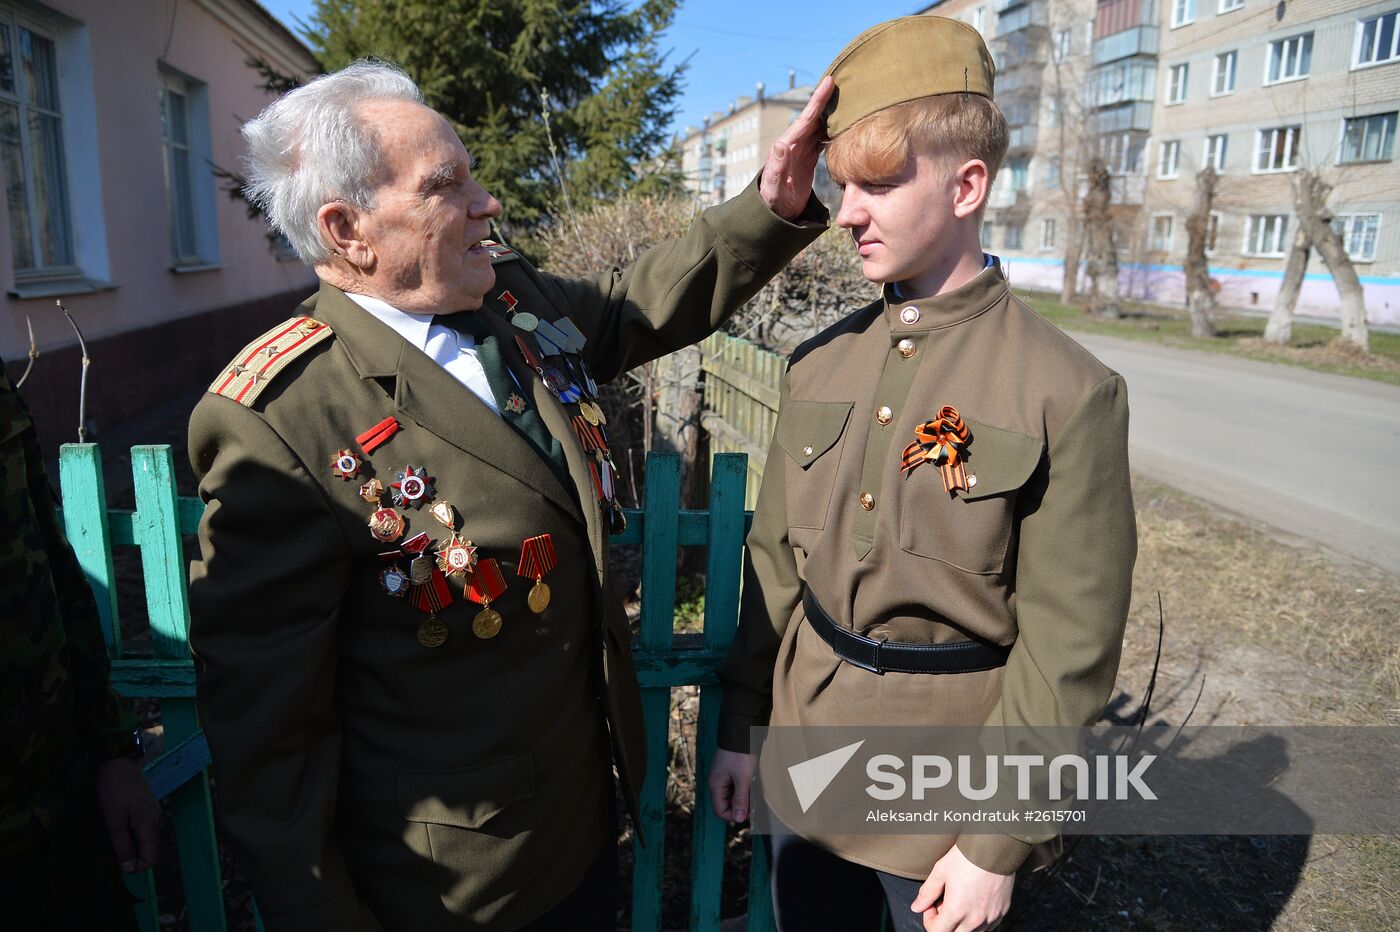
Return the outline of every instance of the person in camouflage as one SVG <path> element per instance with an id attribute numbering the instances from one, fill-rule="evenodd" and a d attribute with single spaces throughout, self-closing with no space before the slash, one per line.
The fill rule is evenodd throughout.
<path id="1" fill-rule="evenodd" d="M 25 403 L 0 365 L 0 720 L 0 911 L 0 924 L 11 930 L 102 930 L 135 928 L 130 902 L 117 868 L 131 873 L 151 867 L 157 856 L 159 808 L 136 763 L 136 718 L 130 706 L 108 685 L 109 664 L 93 594 L 59 526 L 34 426 Z"/>

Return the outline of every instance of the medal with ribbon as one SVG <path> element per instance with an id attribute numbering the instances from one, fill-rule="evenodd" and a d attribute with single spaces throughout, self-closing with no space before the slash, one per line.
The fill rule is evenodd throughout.
<path id="1" fill-rule="evenodd" d="M 473 633 L 479 638 L 488 639 L 498 634 L 502 626 L 502 616 L 490 607 L 492 601 L 500 597 L 506 590 L 507 586 L 497 560 L 493 558 L 478 562 L 470 577 L 467 592 L 469 598 L 483 606 L 482 610 L 475 616 L 472 626 Z"/>
<path id="2" fill-rule="evenodd" d="M 973 437 L 954 406 L 943 406 L 935 419 L 924 422 L 915 429 L 916 439 L 905 448 L 901 462 L 901 472 L 908 474 L 927 461 L 939 467 L 945 491 L 952 493 L 960 489 L 966 492 L 969 488 L 964 462 Z"/>
<path id="3" fill-rule="evenodd" d="M 539 614 L 543 613 L 549 605 L 551 593 L 549 586 L 542 581 L 544 576 L 558 564 L 551 536 L 547 533 L 523 540 L 521 553 L 517 568 L 517 575 L 534 580 L 534 585 L 527 597 L 527 602 L 532 612 Z"/>

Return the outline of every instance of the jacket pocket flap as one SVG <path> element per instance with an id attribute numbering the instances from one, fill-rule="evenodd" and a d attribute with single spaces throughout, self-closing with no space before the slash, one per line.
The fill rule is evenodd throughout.
<path id="1" fill-rule="evenodd" d="M 529 753 L 501 759 L 466 771 L 447 773 L 411 773 L 398 775 L 398 798 L 402 815 L 410 821 L 476 829 L 510 804 L 533 795 L 533 760 Z"/>
<path id="2" fill-rule="evenodd" d="M 966 492 L 959 492 L 958 497 L 964 500 L 975 500 L 1009 492 L 1022 486 L 1030 477 L 1041 460 L 1043 445 L 1039 439 L 1023 434 L 998 428 L 968 419 L 966 423 L 972 435 L 966 466 L 971 486 Z M 971 484 L 973 475 L 977 478 L 975 484 Z"/>
<path id="3" fill-rule="evenodd" d="M 853 402 L 788 401 L 780 413 L 775 437 L 776 441 L 797 464 L 805 469 L 835 445 L 843 432 L 853 407 Z"/>

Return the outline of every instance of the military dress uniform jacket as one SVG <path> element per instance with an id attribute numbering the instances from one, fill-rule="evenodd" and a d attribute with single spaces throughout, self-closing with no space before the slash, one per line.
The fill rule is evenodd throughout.
<path id="1" fill-rule="evenodd" d="M 507 253 L 482 310 L 513 374 L 566 455 L 569 484 L 511 426 L 426 355 L 328 285 L 299 310 L 312 321 L 288 324 L 286 340 L 316 342 L 261 384 L 237 366 L 222 374 L 193 412 L 189 451 L 206 509 L 200 528 L 201 558 L 191 567 L 192 631 L 201 715 L 211 749 L 220 811 L 269 930 L 512 929 L 530 921 L 571 891 L 610 838 L 611 759 L 634 808 L 645 766 L 640 702 L 624 610 L 609 581 L 607 522 L 570 416 L 516 351 L 507 305 L 550 321 L 568 315 L 587 339 L 582 357 L 598 382 L 705 337 L 822 230 L 822 222 L 789 224 L 768 210 L 754 188 L 698 217 L 685 237 L 649 249 L 628 269 L 591 281 L 561 280 Z M 389 597 L 379 583 L 387 546 L 372 537 L 358 488 L 372 476 L 388 487 L 407 466 L 424 469 L 483 560 L 497 559 L 509 588 L 490 605 L 505 619 L 499 634 L 484 641 L 471 632 L 478 605 L 465 598 L 463 580 L 448 578 L 453 603 L 436 613 L 449 635 L 442 646 L 424 646 L 414 633 L 426 616 L 407 599 Z M 523 539 L 551 534 L 558 565 L 544 577 L 554 596 L 542 615 L 525 604 L 533 581 L 515 575 Z M 408 518 L 408 537 L 427 530 L 440 548 L 449 535 L 423 508 L 398 508 Z M 399 430 L 368 454 L 355 439 L 389 417 Z M 366 464 L 355 479 L 338 478 L 331 465 L 346 448 Z M 824 212 L 813 199 L 807 214 L 824 223 Z"/>
<path id="2" fill-rule="evenodd" d="M 93 594 L 59 523 L 35 428 L 23 399 L 0 366 L 0 612 L 0 738 L 0 892 L 5 893 L 6 921 L 25 929 L 42 927 L 127 928 L 134 920 L 96 797 L 94 766 L 132 750 L 136 717 L 130 706 L 109 687 L 110 665 Z"/>
<path id="3" fill-rule="evenodd" d="M 883 298 L 801 345 L 792 357 L 748 545 L 739 631 L 721 674 L 725 689 L 719 744 L 732 750 L 747 751 L 750 726 L 772 725 L 874 725 L 1089 724 L 1099 717 L 1115 680 L 1137 543 L 1127 456 L 1127 400 L 1123 380 L 1012 295 L 996 264 L 956 291 L 925 300 L 901 301 L 887 285 Z M 1006 666 L 984 672 L 949 674 L 874 673 L 843 662 L 805 621 L 801 593 L 808 585 L 837 625 L 877 640 L 929 644 L 977 637 L 1011 648 Z M 998 873 L 1013 873 L 1044 836 L 851 836 L 815 839 L 848 860 L 921 880 L 955 841 L 971 862 Z M 972 488 L 949 494 L 932 463 L 901 474 L 901 455 L 922 422 L 933 419 L 943 405 L 956 406 L 972 435 L 966 465 Z"/>

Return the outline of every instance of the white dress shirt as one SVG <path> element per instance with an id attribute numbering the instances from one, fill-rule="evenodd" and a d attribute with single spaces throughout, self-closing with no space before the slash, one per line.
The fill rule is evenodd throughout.
<path id="1" fill-rule="evenodd" d="M 432 314 L 404 312 L 378 298 L 360 294 L 346 293 L 348 298 L 403 337 L 410 345 L 422 351 L 444 368 L 458 381 L 480 398 L 494 412 L 499 414 L 498 405 L 478 357 L 475 341 L 471 334 L 460 333 L 442 324 L 434 323 Z"/>

